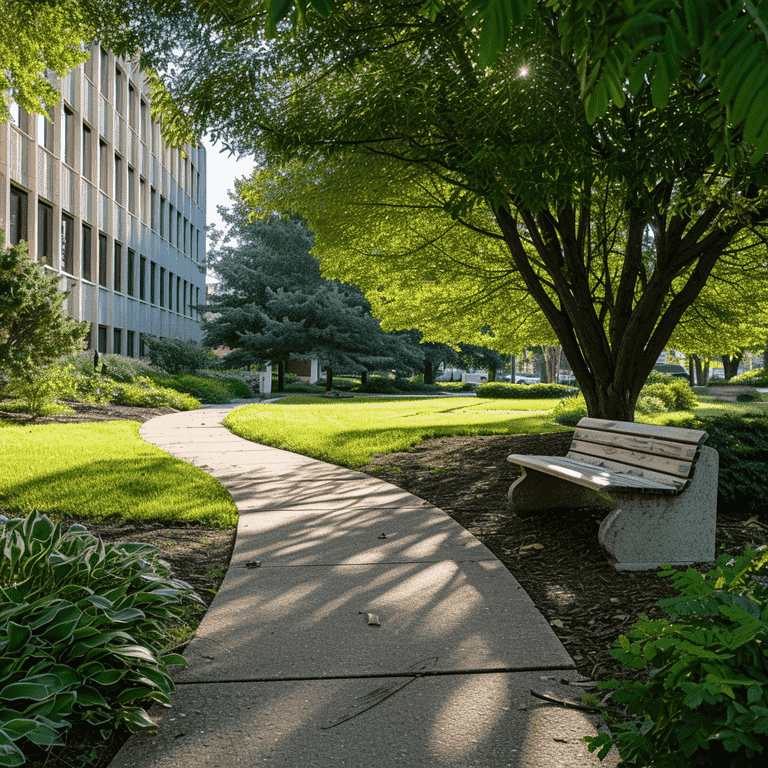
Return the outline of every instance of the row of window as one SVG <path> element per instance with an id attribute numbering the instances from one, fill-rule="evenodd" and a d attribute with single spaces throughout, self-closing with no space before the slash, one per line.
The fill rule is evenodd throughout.
<path id="1" fill-rule="evenodd" d="M 134 250 L 126 249 L 126 281 L 125 292 L 134 298 L 137 292 L 140 300 L 147 301 L 147 283 L 149 283 L 149 302 L 185 314 L 193 315 L 193 306 L 199 304 L 199 288 L 152 261 L 147 270 L 147 258 L 140 255 L 138 261 Z M 53 207 L 39 199 L 38 203 L 37 260 L 53 267 Z M 28 194 L 11 184 L 10 191 L 10 218 L 9 239 L 14 245 L 27 238 Z M 74 275 L 75 219 L 62 211 L 61 218 L 61 270 Z M 81 242 L 81 278 L 89 281 L 93 279 L 93 249 L 95 244 L 91 227 L 83 222 Z M 108 235 L 98 233 L 98 284 L 108 288 L 109 262 Z M 113 289 L 118 292 L 123 292 L 123 245 L 115 240 L 112 255 Z"/>
<path id="2" fill-rule="evenodd" d="M 144 335 L 130 330 L 125 332 L 125 337 L 126 345 L 124 354 L 122 344 L 123 342 L 123 329 L 117 328 L 113 328 L 113 341 L 112 352 L 115 354 L 123 354 L 129 357 L 135 357 L 137 350 L 139 358 L 145 356 L 146 352 Z M 94 326 L 91 326 L 87 340 L 87 344 L 88 348 L 97 349 L 100 354 L 107 354 L 108 327 L 99 324 L 96 330 L 97 337 L 95 343 L 92 337 L 94 330 Z M 138 345 L 136 345 L 136 338 L 138 335 Z"/>

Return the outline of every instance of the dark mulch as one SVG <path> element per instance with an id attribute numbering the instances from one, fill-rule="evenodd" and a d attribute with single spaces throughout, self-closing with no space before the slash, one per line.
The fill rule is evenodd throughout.
<path id="1" fill-rule="evenodd" d="M 581 674 L 594 680 L 642 676 L 642 671 L 626 671 L 610 656 L 611 643 L 643 613 L 655 618 L 662 615 L 655 602 L 675 593 L 668 583 L 651 572 L 631 573 L 614 571 L 597 542 L 597 532 L 601 517 L 592 510 L 575 509 L 521 520 L 510 514 L 506 492 L 521 470 L 505 460 L 508 454 L 566 455 L 572 432 L 555 434 L 440 438 L 425 441 L 407 451 L 375 457 L 363 470 L 407 490 L 441 508 L 482 541 L 503 562 L 545 616 L 573 658 Z M 213 573 L 226 569 L 234 542 L 234 532 L 216 532 L 194 526 L 172 527 L 135 523 L 120 525 L 88 523 L 89 528 L 108 541 L 145 541 L 159 546 L 178 577 L 191 582 L 208 603 L 221 580 Z M 56 750 L 45 759 L 28 763 L 29 768 L 63 768 L 76 764 L 98 746 L 91 768 L 105 767 L 125 737 L 116 738 L 102 746 L 86 729 L 73 729 L 68 738 L 68 747 Z M 717 529 L 717 550 L 736 554 L 748 544 L 762 544 L 768 534 L 768 525 L 732 510 L 719 513 Z M 36 422 L 89 421 L 124 418 L 142 421 L 173 409 L 128 409 L 118 406 L 80 406 L 74 417 L 47 417 Z"/>

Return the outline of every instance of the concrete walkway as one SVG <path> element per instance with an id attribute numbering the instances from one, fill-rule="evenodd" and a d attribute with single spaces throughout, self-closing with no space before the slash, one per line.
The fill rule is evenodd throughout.
<path id="1" fill-rule="evenodd" d="M 160 733 L 134 735 L 117 755 L 110 768 L 185 768 L 269 765 L 278 768 L 388 768 L 392 766 L 570 768 L 601 765 L 580 740 L 594 731 L 594 717 L 531 696 L 531 691 L 578 703 L 580 689 L 560 682 L 579 680 L 572 660 L 521 587 L 488 549 L 440 510 L 413 495 L 370 476 L 238 438 L 220 424 L 230 409 L 225 406 L 159 417 L 144 424 L 140 433 L 145 440 L 211 473 L 231 492 L 240 512 L 236 543 L 227 576 L 185 654 L 190 665 L 178 668 L 173 709 L 153 709 Z"/>

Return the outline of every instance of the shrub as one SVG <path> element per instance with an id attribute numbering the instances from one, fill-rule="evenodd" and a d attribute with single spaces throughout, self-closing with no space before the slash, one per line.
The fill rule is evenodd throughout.
<path id="1" fill-rule="evenodd" d="M 664 407 L 662 411 L 666 410 L 668 411 L 675 410 L 675 393 L 672 388 L 663 383 L 656 383 L 644 386 L 640 393 L 638 400 L 638 410 L 640 401 L 644 398 L 653 398 L 661 401 Z"/>
<path id="2" fill-rule="evenodd" d="M 6 387 L 6 393 L 17 399 L 19 407 L 24 408 L 26 412 L 38 415 L 51 412 L 51 407 L 57 400 L 70 398 L 74 396 L 76 391 L 73 375 L 75 369 L 71 366 L 64 366 L 57 364 L 50 364 L 23 371 L 11 377 Z"/>
<path id="3" fill-rule="evenodd" d="M 591 751 L 599 750 L 601 760 L 614 745 L 627 768 L 690 766 L 715 766 L 729 768 L 763 765 L 766 757 L 759 757 L 768 743 L 768 649 L 768 588 L 759 574 L 768 561 L 768 551 L 763 547 L 739 557 L 720 555 L 716 568 L 703 575 L 691 567 L 683 573 L 668 568 L 658 575 L 671 579 L 682 595 L 658 603 L 670 619 L 650 620 L 643 614 L 626 635 L 620 636 L 611 654 L 627 668 L 649 668 L 649 682 L 609 681 L 599 687 L 616 689 L 613 700 L 627 705 L 627 714 L 634 718 L 624 723 L 607 716 L 611 733 L 585 738 Z"/>
<path id="4" fill-rule="evenodd" d="M 434 386 L 437 391 L 459 392 L 470 391 L 476 388 L 476 385 L 470 383 L 452 382 L 436 382 Z"/>
<path id="5" fill-rule="evenodd" d="M 655 382 L 644 386 L 640 393 L 641 397 L 650 396 L 660 398 L 664 403 L 667 410 L 692 410 L 697 406 L 698 401 L 694 392 L 683 379 L 664 374 L 658 374 Z"/>
<path id="6" fill-rule="evenodd" d="M 641 395 L 636 402 L 635 411 L 638 413 L 645 415 L 649 415 L 663 413 L 669 410 L 665 401 L 658 397 L 650 395 Z"/>
<path id="7" fill-rule="evenodd" d="M 482 384 L 477 388 L 478 397 L 501 398 L 523 398 L 530 399 L 564 397 L 573 395 L 578 391 L 574 388 L 559 384 L 539 384 L 527 385 L 496 382 Z"/>
<path id="8" fill-rule="evenodd" d="M 552 418 L 558 423 L 568 426 L 576 426 L 580 420 L 588 415 L 586 403 L 583 395 L 580 394 L 560 401 L 552 411 Z"/>
<path id="9" fill-rule="evenodd" d="M 745 414 L 740 416 L 729 415 L 692 419 L 681 426 L 705 430 L 710 435 L 705 443 L 719 452 L 718 505 L 722 508 L 737 509 L 747 515 L 765 515 L 768 508 L 768 421 L 767 414 Z"/>
<path id="10" fill-rule="evenodd" d="M 206 366 L 209 350 L 198 342 L 192 340 L 176 339 L 162 339 L 158 337 L 145 336 L 147 355 L 152 365 L 161 370 L 171 374 L 186 373 L 194 373 Z"/>
<path id="11" fill-rule="evenodd" d="M 105 387 L 105 395 L 110 403 L 136 407 L 171 407 L 183 411 L 193 410 L 200 407 L 200 401 L 191 395 L 163 386 L 159 386 L 149 378 L 139 377 L 135 382 L 128 384 L 120 382 L 112 382 Z"/>
<path id="12" fill-rule="evenodd" d="M 208 369 L 205 374 L 205 377 L 219 380 L 225 382 L 229 389 L 231 397 L 241 399 L 246 399 L 254 397 L 247 381 L 252 379 L 255 374 L 245 373 L 239 375 L 215 371 Z"/>
<path id="13" fill-rule="evenodd" d="M 430 393 L 439 392 L 440 390 L 437 386 L 433 385 L 424 384 L 422 375 L 411 379 L 397 378 L 393 381 L 393 386 L 398 390 L 402 392 L 423 393 Z"/>
<path id="14" fill-rule="evenodd" d="M 191 605 L 200 602 L 189 585 L 172 578 L 153 547 L 143 544 L 106 545 L 77 524 L 64 531 L 41 513 L 33 512 L 25 518 L 8 519 L 0 516 L 0 537 L 6 544 L 0 555 L 0 676 L 0 766 L 21 766 L 33 745 L 48 747 L 61 744 L 68 729 L 79 721 L 100 729 L 106 739 L 113 728 L 144 729 L 154 726 L 144 707 L 153 701 L 170 706 L 168 695 L 174 688 L 167 666 L 185 663 L 182 657 L 165 653 L 169 625 L 179 624 Z"/>
<path id="15" fill-rule="evenodd" d="M 285 385 L 284 390 L 287 393 L 321 393 L 325 391 L 325 386 L 315 384 L 311 384 L 307 382 L 299 382 Z"/>
<path id="16" fill-rule="evenodd" d="M 725 383 L 736 385 L 745 385 L 759 387 L 768 387 L 768 370 L 764 369 L 756 369 L 741 374 L 734 377 Z"/>
<path id="17" fill-rule="evenodd" d="M 152 368 L 144 360 L 118 355 L 111 354 L 100 356 L 100 371 L 102 375 L 117 381 L 126 382 L 132 382 L 142 376 L 146 377 L 152 375 Z"/>
<path id="18" fill-rule="evenodd" d="M 179 374 L 172 376 L 166 376 L 156 373 L 149 377 L 157 385 L 183 393 L 191 395 L 204 403 L 227 403 L 231 400 L 230 388 L 227 383 L 219 379 L 190 374 Z"/>
<path id="19" fill-rule="evenodd" d="M 756 390 L 752 390 L 750 391 L 741 393 L 736 396 L 736 400 L 739 402 L 765 402 L 768 398 L 765 393 L 759 392 Z"/>

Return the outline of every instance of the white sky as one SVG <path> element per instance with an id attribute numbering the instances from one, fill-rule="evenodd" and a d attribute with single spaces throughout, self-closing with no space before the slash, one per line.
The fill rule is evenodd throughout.
<path id="1" fill-rule="evenodd" d="M 214 224 L 218 230 L 223 230 L 223 223 L 217 211 L 217 206 L 230 206 L 231 202 L 228 195 L 229 191 L 234 189 L 234 180 L 243 176 L 250 176 L 255 164 L 253 159 L 245 159 L 237 160 L 235 156 L 230 157 L 226 151 L 219 151 L 219 145 L 213 145 L 208 138 L 203 138 L 203 144 L 207 152 L 206 217 L 208 225 Z"/>

